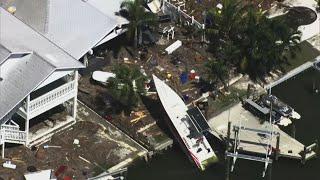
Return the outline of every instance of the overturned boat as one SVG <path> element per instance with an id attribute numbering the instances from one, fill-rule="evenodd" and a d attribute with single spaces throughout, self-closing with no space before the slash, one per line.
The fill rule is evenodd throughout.
<path id="1" fill-rule="evenodd" d="M 153 74 L 153 77 L 156 89 L 161 102 L 170 119 L 171 123 L 169 125 L 173 125 L 174 128 L 172 128 L 174 134 L 181 147 L 188 156 L 190 160 L 194 162 L 199 169 L 204 170 L 210 164 L 218 161 L 217 157 L 203 133 L 204 132 L 210 129 L 202 113 L 198 108 L 188 109 L 183 101 L 176 92 L 175 92 L 165 83 L 155 76 Z"/>

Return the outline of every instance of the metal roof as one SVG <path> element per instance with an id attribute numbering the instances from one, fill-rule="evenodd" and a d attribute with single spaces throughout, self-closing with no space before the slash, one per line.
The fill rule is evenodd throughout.
<path id="1" fill-rule="evenodd" d="M 9 50 L 4 47 L 0 44 L 0 66 L 4 60 L 9 56 L 10 52 Z"/>
<path id="2" fill-rule="evenodd" d="M 31 28 L 6 11 L 0 7 L 0 20 L 1 24 L 0 29 L 0 47 L 3 47 L 1 51 L 6 48 L 10 53 L 23 52 L 31 52 L 23 57 L 7 59 L 5 62 L 2 62 L 0 75 L 2 79 L 0 82 L 0 120 L 11 111 L 31 92 L 56 70 L 84 68 L 84 66 L 78 61 L 40 34 L 35 31 Z"/>
<path id="3" fill-rule="evenodd" d="M 96 8 L 109 17 L 115 19 L 119 25 L 127 24 L 129 21 L 125 18 L 121 16 L 115 14 L 119 12 L 121 4 L 124 0 L 114 0 L 110 1 L 106 0 L 87 0 L 87 3 L 91 4 L 92 6 Z"/>
<path id="4" fill-rule="evenodd" d="M 5 9 L 11 6 L 15 6 L 16 8 L 15 16 L 45 36 L 53 42 L 62 48 L 75 58 L 79 59 L 92 48 L 102 39 L 110 33 L 114 28 L 118 26 L 117 20 L 112 16 L 108 16 L 86 2 L 79 0 L 4 0 L 6 3 L 1 4 Z M 111 1 L 105 1 L 109 3 Z"/>

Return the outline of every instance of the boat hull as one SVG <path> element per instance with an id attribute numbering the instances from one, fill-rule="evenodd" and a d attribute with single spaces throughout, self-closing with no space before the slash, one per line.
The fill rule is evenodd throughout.
<path id="1" fill-rule="evenodd" d="M 202 151 L 209 150 L 207 155 L 204 157 L 197 157 L 196 152 L 192 152 L 191 147 L 196 144 L 188 144 L 188 139 L 190 143 L 190 138 L 186 134 L 182 135 L 179 132 L 176 126 L 182 131 L 181 126 L 177 125 L 183 122 L 183 118 L 185 118 L 186 112 L 188 109 L 180 97 L 167 85 L 156 77 L 154 75 L 154 80 L 158 95 L 163 106 L 169 118 L 165 118 L 169 127 L 175 138 L 184 152 L 193 163 L 201 170 L 205 170 L 208 165 L 212 163 L 219 161 L 211 148 L 207 149 L 202 149 Z M 203 134 L 202 136 L 205 142 L 210 146 Z"/>

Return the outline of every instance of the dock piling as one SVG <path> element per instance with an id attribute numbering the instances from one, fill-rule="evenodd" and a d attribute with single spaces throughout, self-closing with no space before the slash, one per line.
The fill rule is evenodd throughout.
<path id="1" fill-rule="evenodd" d="M 226 155 L 225 158 L 226 156 L 226 180 L 229 180 L 230 178 L 230 157 Z"/>
<path id="2" fill-rule="evenodd" d="M 276 149 L 275 154 L 275 160 L 278 160 L 280 151 L 280 135 L 277 135 Z"/>
<path id="3" fill-rule="evenodd" d="M 267 179 L 272 180 L 272 163 L 269 167 L 268 172 L 270 173 L 268 174 L 269 178 Z"/>
<path id="4" fill-rule="evenodd" d="M 292 135 L 291 136 L 295 139 L 296 134 L 296 130 L 295 125 L 296 124 L 292 123 Z"/>
<path id="5" fill-rule="evenodd" d="M 317 138 L 315 141 L 316 146 L 315 144 L 315 152 L 317 155 L 318 157 L 320 154 L 318 153 L 320 153 L 319 149 L 320 151 L 319 147 L 319 143 Z"/>
<path id="6" fill-rule="evenodd" d="M 230 136 L 231 134 L 230 135 L 231 127 L 231 123 L 229 120 L 228 125 L 227 138 L 227 147 L 226 145 L 228 152 L 229 150 Z"/>
<path id="7" fill-rule="evenodd" d="M 306 161 L 307 148 L 305 145 L 304 148 L 302 155 L 301 163 L 304 165 Z"/>

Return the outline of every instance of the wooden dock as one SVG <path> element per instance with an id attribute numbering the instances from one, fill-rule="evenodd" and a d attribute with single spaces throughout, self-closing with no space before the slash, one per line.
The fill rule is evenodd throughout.
<path id="1" fill-rule="evenodd" d="M 273 87 L 289 79 L 294 76 L 295 76 L 300 73 L 311 67 L 316 63 L 319 63 L 320 61 L 320 56 L 317 57 L 313 60 L 315 61 L 309 61 L 290 71 L 284 76 L 279 79 L 276 81 L 271 83 L 264 87 L 267 91 L 268 90 Z"/>
<path id="2" fill-rule="evenodd" d="M 260 124 L 259 119 L 248 111 L 243 108 L 240 102 L 229 109 L 214 117 L 209 120 L 208 123 L 212 130 L 212 134 L 221 139 L 227 138 L 228 124 L 228 120 L 230 120 L 233 126 L 239 126 L 248 128 L 257 129 L 263 131 L 271 131 L 267 124 Z M 281 130 L 278 126 L 274 125 L 273 130 L 275 134 L 279 134 L 280 138 L 280 142 L 279 147 L 280 151 L 279 153 L 279 157 L 284 157 L 302 160 L 305 158 L 302 155 L 305 149 L 305 145 L 304 145 Z M 242 151 L 247 152 L 265 155 L 269 138 L 267 138 L 257 131 L 240 131 L 239 135 L 240 139 L 240 143 L 239 147 Z M 310 152 L 306 154 L 305 161 L 317 155 L 314 151 L 310 151 Z M 271 144 L 273 148 L 276 148 L 277 139 L 275 135 Z M 231 131 L 230 138 L 233 139 L 234 137 L 234 131 Z"/>

